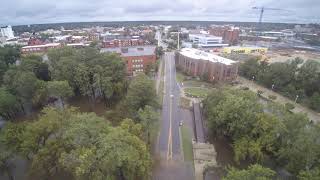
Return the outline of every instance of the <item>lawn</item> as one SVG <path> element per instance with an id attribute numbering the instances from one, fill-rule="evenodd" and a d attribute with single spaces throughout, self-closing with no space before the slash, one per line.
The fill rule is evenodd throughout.
<path id="1" fill-rule="evenodd" d="M 192 139 L 191 135 L 190 130 L 187 126 L 183 125 L 183 127 L 182 125 L 180 129 L 181 131 L 182 141 L 182 145 L 184 156 L 184 161 L 194 162 L 193 161 L 193 154 Z"/>
<path id="2" fill-rule="evenodd" d="M 176 72 L 176 78 L 177 82 L 181 82 L 180 83 L 184 81 L 185 79 L 185 75 L 184 75 L 180 72 Z"/>
<path id="3" fill-rule="evenodd" d="M 191 97 L 201 98 L 205 98 L 209 92 L 209 89 L 205 88 L 186 88 L 184 89 L 186 96 Z"/>

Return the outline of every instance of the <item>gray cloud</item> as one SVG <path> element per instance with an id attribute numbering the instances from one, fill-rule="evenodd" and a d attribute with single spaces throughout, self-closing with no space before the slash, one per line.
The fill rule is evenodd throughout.
<path id="1" fill-rule="evenodd" d="M 1 2 L 0 11 L 0 24 L 22 24 L 45 23 L 79 21 L 107 21 L 162 20 L 201 20 L 224 21 L 257 21 L 260 11 L 250 8 L 254 6 L 263 6 L 283 9 L 286 11 L 266 11 L 263 20 L 270 22 L 279 22 L 320 23 L 320 0 L 260 0 L 258 1 L 252 0 L 163 0 L 69 0 L 5 0 Z"/>

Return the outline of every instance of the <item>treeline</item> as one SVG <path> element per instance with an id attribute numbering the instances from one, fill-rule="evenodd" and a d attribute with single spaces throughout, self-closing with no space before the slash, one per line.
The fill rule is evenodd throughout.
<path id="1" fill-rule="evenodd" d="M 87 97 L 93 106 L 97 99 L 101 99 L 109 107 L 119 102 L 124 97 L 128 85 L 126 75 L 125 62 L 118 56 L 114 54 L 101 53 L 96 49 L 90 47 L 82 49 L 75 49 L 67 47 L 52 50 L 48 52 L 48 60 L 43 60 L 43 57 L 36 55 L 29 55 L 20 57 L 19 51 L 11 47 L 4 47 L 11 50 L 4 50 L 4 53 L 0 54 L 1 73 L 0 82 L 1 82 L 0 95 L 0 116 L 6 119 L 13 119 L 18 113 L 29 111 L 34 107 L 41 107 L 51 102 L 59 100 L 63 107 L 65 99 L 74 95 Z M 3 51 L 0 48 L 0 53 Z"/>
<path id="2" fill-rule="evenodd" d="M 320 156 L 320 144 L 319 140 L 320 132 L 320 125 L 311 123 L 307 117 L 303 114 L 295 114 L 288 112 L 284 106 L 277 104 L 268 103 L 268 105 L 259 104 L 257 95 L 249 91 L 242 90 L 220 89 L 212 91 L 203 102 L 204 106 L 204 113 L 208 121 L 209 129 L 212 137 L 216 137 L 223 136 L 228 138 L 232 143 L 235 161 L 239 163 L 242 160 L 246 160 L 252 163 L 262 163 L 267 159 L 272 158 L 277 164 L 277 166 L 283 167 L 292 174 L 299 177 L 299 179 L 308 179 L 304 177 L 311 177 L 315 179 L 320 179 L 320 164 L 319 160 Z M 267 173 L 269 178 L 272 173 Z M 255 170 L 259 170 L 259 167 L 255 167 Z M 237 172 L 234 168 L 232 172 Z M 225 178 L 230 180 L 235 178 Z M 245 174 L 248 172 L 242 172 Z"/>
<path id="3" fill-rule="evenodd" d="M 150 150 L 154 129 L 156 129 L 159 116 L 157 110 L 159 106 L 153 80 L 144 74 L 139 74 L 129 81 L 126 76 L 126 68 L 125 63 L 118 55 L 100 52 L 93 48 L 74 49 L 66 47 L 48 51 L 48 59 L 35 55 L 22 56 L 18 54 L 5 52 L 15 59 L 6 64 L 1 80 L 0 97 L 0 116 L 10 120 L 0 132 L 0 173 L 6 173 L 11 180 L 14 166 L 11 162 L 13 157 L 20 156 L 28 160 L 32 164 L 28 168 L 28 175 L 30 179 L 59 179 L 64 176 L 68 179 L 149 179 L 151 166 Z M 103 118 L 93 113 L 81 113 L 76 109 L 67 105 L 66 101 L 70 96 L 87 97 L 93 108 L 96 100 L 103 100 L 108 110 Z M 37 106 L 41 108 L 52 102 L 59 102 L 60 106 L 56 107 L 45 107 L 37 118 L 32 121 L 16 122 L 14 120 L 16 115 L 24 112 L 28 108 Z"/>
<path id="4" fill-rule="evenodd" d="M 302 59 L 297 58 L 286 62 L 278 62 L 270 64 L 264 61 L 259 61 L 256 59 L 251 59 L 241 64 L 239 70 L 239 74 L 247 78 L 248 79 L 256 81 L 266 87 L 274 90 L 291 99 L 301 103 L 305 104 L 312 109 L 320 112 L 320 62 L 313 60 L 308 60 L 304 62 Z"/>
<path id="5" fill-rule="evenodd" d="M 130 119 L 124 119 L 118 127 L 111 126 L 109 122 L 93 113 L 82 113 L 73 108 L 58 109 L 56 108 L 46 108 L 42 111 L 42 115 L 36 120 L 22 123 L 9 123 L 1 133 L 1 142 L 5 149 L 1 148 L 1 173 L 7 174 L 13 180 L 12 168 L 14 168 L 10 160 L 14 156 L 18 155 L 30 161 L 27 178 L 30 179 L 59 179 L 63 178 L 68 179 L 108 179 L 112 180 L 123 179 L 149 179 L 150 175 L 152 162 L 147 145 L 143 140 L 145 137 L 145 126 L 137 123 Z M 145 118 L 142 114 L 141 119 Z"/>
<path id="6" fill-rule="evenodd" d="M 57 108 L 50 107 L 44 109 L 38 119 L 32 121 L 28 121 L 17 123 L 9 123 L 1 130 L 0 139 L 0 148 L 1 152 L 0 159 L 0 173 L 6 174 L 10 177 L 13 177 L 12 171 L 14 167 L 11 160 L 18 155 L 26 159 L 30 162 L 27 175 L 29 179 L 55 179 L 63 177 L 67 179 L 108 179 L 112 180 L 123 179 L 149 179 L 151 175 L 151 168 L 152 162 L 150 154 L 152 138 L 152 134 L 157 127 L 157 123 L 159 119 L 159 115 L 156 109 L 158 104 L 154 87 L 153 81 L 143 74 L 138 74 L 131 82 L 127 93 L 121 102 L 112 110 L 108 111 L 105 117 L 99 117 L 93 113 L 82 113 L 73 107 Z M 111 123 L 116 122 L 117 126 Z"/>

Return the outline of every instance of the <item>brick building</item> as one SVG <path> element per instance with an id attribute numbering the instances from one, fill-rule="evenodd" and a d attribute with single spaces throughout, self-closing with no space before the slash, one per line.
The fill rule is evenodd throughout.
<path id="1" fill-rule="evenodd" d="M 238 62 L 228 59 L 209 53 L 192 48 L 184 48 L 176 53 L 175 60 L 176 66 L 183 71 L 188 74 L 194 76 L 198 76 L 203 77 L 212 82 L 217 81 L 231 81 L 237 79 L 238 67 Z"/>
<path id="2" fill-rule="evenodd" d="M 217 27 L 212 27 L 209 31 L 210 34 L 216 36 L 222 37 L 224 43 L 226 43 L 230 45 L 234 45 L 238 43 L 239 41 L 239 39 L 240 29 L 238 28 L 226 26 L 215 26 Z"/>
<path id="3" fill-rule="evenodd" d="M 156 51 L 156 46 L 136 46 L 134 47 L 123 47 L 109 48 L 105 48 L 101 49 L 101 52 L 111 52 L 119 54 L 122 57 L 126 60 L 127 72 L 129 76 L 135 75 L 138 72 L 143 72 L 145 71 L 147 66 L 155 63 L 156 61 L 156 56 L 155 49 Z"/>
<path id="4" fill-rule="evenodd" d="M 122 47 L 137 46 L 141 46 L 145 45 L 145 43 L 143 39 L 137 39 L 129 37 L 125 37 L 127 38 L 114 39 L 106 40 L 103 42 L 103 47 L 106 48 L 111 48 Z"/>
<path id="5" fill-rule="evenodd" d="M 97 33 L 90 33 L 88 36 L 88 40 L 91 41 L 99 41 L 100 39 L 100 35 Z"/>
<path id="6" fill-rule="evenodd" d="M 31 36 L 28 41 L 28 46 L 43 45 L 44 43 L 39 39 L 37 37 Z"/>
<path id="7" fill-rule="evenodd" d="M 25 46 L 21 48 L 21 50 L 22 54 L 39 53 L 44 53 L 48 51 L 48 49 L 57 48 L 61 47 L 61 44 L 59 43 L 50 43 L 48 44 L 41 45 L 29 46 Z"/>

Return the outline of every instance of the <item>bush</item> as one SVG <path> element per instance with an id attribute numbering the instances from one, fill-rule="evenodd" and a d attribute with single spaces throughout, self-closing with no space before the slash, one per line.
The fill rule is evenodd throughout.
<path id="1" fill-rule="evenodd" d="M 277 96 L 271 95 L 269 95 L 268 98 L 273 101 L 277 99 Z"/>
<path id="2" fill-rule="evenodd" d="M 285 108 L 289 111 L 293 110 L 295 107 L 292 103 L 286 103 L 285 106 Z"/>

